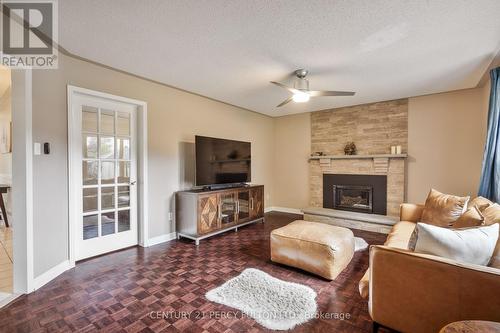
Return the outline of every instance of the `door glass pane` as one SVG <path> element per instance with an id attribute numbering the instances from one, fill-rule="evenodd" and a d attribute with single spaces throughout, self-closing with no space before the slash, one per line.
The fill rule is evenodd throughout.
<path id="1" fill-rule="evenodd" d="M 227 194 L 221 194 L 221 222 L 223 225 L 232 223 L 235 221 L 236 205 L 236 201 L 234 195 L 231 193 Z"/>
<path id="2" fill-rule="evenodd" d="M 109 110 L 101 110 L 101 114 L 100 131 L 98 131 L 102 134 L 114 134 L 114 112 Z"/>
<path id="3" fill-rule="evenodd" d="M 98 161 L 82 161 L 82 167 L 83 185 L 97 185 L 98 169 Z"/>
<path id="4" fill-rule="evenodd" d="M 97 131 L 97 108 L 86 106 L 82 106 L 82 130 L 85 132 L 91 132 L 96 133 Z"/>
<path id="5" fill-rule="evenodd" d="M 130 204 L 130 191 L 129 186 L 118 186 L 118 207 L 128 207 Z"/>
<path id="6" fill-rule="evenodd" d="M 101 216 L 101 234 L 102 236 L 111 234 L 115 233 L 115 212 L 113 211 L 114 212 L 103 213 Z"/>
<path id="7" fill-rule="evenodd" d="M 120 232 L 130 230 L 130 211 L 128 210 L 121 210 L 123 211 L 118 211 L 118 232 Z"/>
<path id="8" fill-rule="evenodd" d="M 250 191 L 246 191 L 242 192 L 238 192 L 238 203 L 239 207 L 238 218 L 242 220 L 248 218 L 250 215 L 249 202 L 250 204 Z"/>
<path id="9" fill-rule="evenodd" d="M 116 145 L 117 153 L 117 157 L 118 159 L 122 159 L 129 160 L 130 158 L 130 139 L 126 138 L 117 138 L 116 140 L 117 144 Z"/>
<path id="10" fill-rule="evenodd" d="M 100 142 L 100 158 L 107 159 L 113 159 L 114 157 L 114 138 L 112 137 L 101 137 Z"/>
<path id="11" fill-rule="evenodd" d="M 130 117 L 129 113 L 125 113 L 119 112 L 117 114 L 117 135 L 130 135 Z"/>
<path id="12" fill-rule="evenodd" d="M 96 211 L 98 207 L 97 192 L 97 188 L 84 188 L 83 191 L 83 211 L 85 212 Z"/>
<path id="13" fill-rule="evenodd" d="M 84 158 L 97 158 L 97 137 L 96 135 L 92 135 L 84 134 L 82 139 L 83 157 Z"/>
<path id="14" fill-rule="evenodd" d="M 115 181 L 115 162 L 109 161 L 102 161 L 101 164 L 101 184 L 113 184 Z"/>
<path id="15" fill-rule="evenodd" d="M 83 240 L 87 239 L 94 238 L 98 236 L 98 215 L 96 214 L 94 215 L 84 216 L 83 219 Z"/>
<path id="16" fill-rule="evenodd" d="M 109 187 L 101 187 L 101 208 L 102 210 L 115 208 L 115 188 L 116 187 L 113 186 Z"/>
<path id="17" fill-rule="evenodd" d="M 130 181 L 130 162 L 124 162 L 122 161 L 117 163 L 119 164 L 118 171 L 118 183 L 129 183 Z"/>

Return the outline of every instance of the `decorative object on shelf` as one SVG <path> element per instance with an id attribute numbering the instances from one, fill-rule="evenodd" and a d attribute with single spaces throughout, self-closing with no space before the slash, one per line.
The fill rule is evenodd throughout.
<path id="1" fill-rule="evenodd" d="M 324 152 L 313 152 L 315 153 L 311 154 L 311 156 L 325 156 Z"/>
<path id="2" fill-rule="evenodd" d="M 239 155 L 238 151 L 236 150 L 234 150 L 230 152 L 227 156 L 228 159 L 237 159 Z"/>
<path id="3" fill-rule="evenodd" d="M 391 146 L 391 153 L 392 155 L 396 154 L 396 146 Z"/>
<path id="4" fill-rule="evenodd" d="M 345 145 L 344 150 L 345 155 L 355 155 L 356 153 L 356 146 L 354 142 L 349 142 Z"/>
<path id="5" fill-rule="evenodd" d="M 396 154 L 401 154 L 402 152 L 402 146 L 400 145 L 399 144 L 396 148 Z"/>

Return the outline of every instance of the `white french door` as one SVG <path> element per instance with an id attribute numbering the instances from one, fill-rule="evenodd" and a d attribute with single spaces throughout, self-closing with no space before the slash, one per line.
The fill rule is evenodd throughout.
<path id="1" fill-rule="evenodd" d="M 137 209 L 137 155 L 136 128 L 137 106 L 96 96 L 76 95 L 72 100 L 71 111 L 75 127 L 71 134 L 72 177 L 79 180 L 80 186 L 73 187 L 77 192 L 74 197 L 76 202 L 74 206 L 76 219 L 75 259 L 79 260 L 138 244 Z"/>

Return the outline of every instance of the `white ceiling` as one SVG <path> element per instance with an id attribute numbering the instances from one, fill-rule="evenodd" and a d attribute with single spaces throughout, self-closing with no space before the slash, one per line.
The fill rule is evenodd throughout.
<path id="1" fill-rule="evenodd" d="M 146 1 L 124 0 L 59 0 L 59 44 L 72 53 L 106 65 L 221 101 L 273 116 L 297 113 L 474 87 L 500 47 L 500 0 L 392 0 L 322 1 L 216 0 L 206 1 L 192 0 Z M 290 103 L 282 108 L 274 107 L 289 96 L 286 91 L 270 84 L 270 80 L 286 82 L 291 79 L 290 73 L 299 68 L 310 69 L 309 79 L 312 90 L 349 90 L 358 92 L 354 97 L 319 97 L 302 104 Z"/>

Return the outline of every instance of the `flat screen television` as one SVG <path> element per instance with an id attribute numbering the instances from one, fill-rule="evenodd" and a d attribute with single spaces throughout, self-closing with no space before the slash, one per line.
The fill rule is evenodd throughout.
<path id="1" fill-rule="evenodd" d="M 195 136 L 196 182 L 196 186 L 204 186 L 226 184 L 237 184 L 251 182 L 251 143 L 239 141 L 199 136 Z"/>

